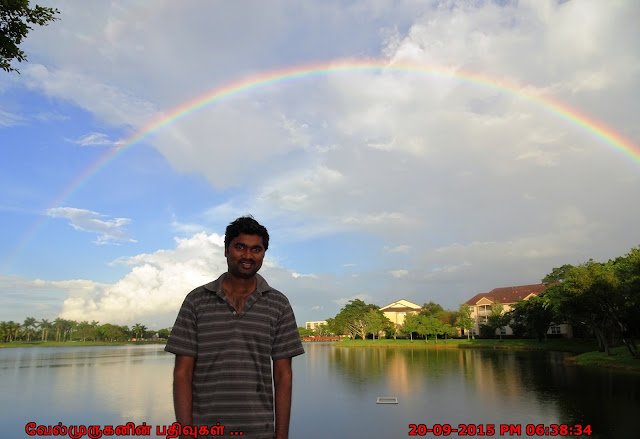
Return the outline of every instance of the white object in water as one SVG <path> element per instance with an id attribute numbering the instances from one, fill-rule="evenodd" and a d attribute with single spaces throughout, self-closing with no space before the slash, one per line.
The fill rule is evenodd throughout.
<path id="1" fill-rule="evenodd" d="M 398 404 L 398 400 L 397 397 L 378 397 L 377 400 L 376 404 Z"/>

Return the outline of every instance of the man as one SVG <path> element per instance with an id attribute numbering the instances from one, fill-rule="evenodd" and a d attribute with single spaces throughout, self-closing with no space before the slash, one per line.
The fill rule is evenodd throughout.
<path id="1" fill-rule="evenodd" d="M 292 377 L 291 358 L 304 353 L 292 308 L 284 295 L 271 287 L 258 273 L 270 240 L 266 229 L 250 216 L 236 219 L 226 229 L 225 248 L 228 270 L 215 281 L 199 287 L 188 294 L 183 303 L 164 350 L 176 354 L 173 389 L 176 418 L 183 425 L 224 425 L 224 436 L 240 431 L 244 439 L 286 439 L 288 435 L 291 401 Z M 275 387 L 275 431 L 274 426 L 274 394 Z M 271 366 L 273 361 L 273 378 Z"/>

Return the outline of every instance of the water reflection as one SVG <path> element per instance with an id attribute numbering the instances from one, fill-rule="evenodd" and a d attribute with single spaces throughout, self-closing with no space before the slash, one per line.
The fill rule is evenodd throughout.
<path id="1" fill-rule="evenodd" d="M 597 370 L 586 370 L 565 366 L 563 353 L 451 349 L 345 348 L 307 344 L 307 368 L 300 371 L 305 377 L 307 395 L 320 394 L 323 399 L 316 400 L 313 413 L 305 407 L 297 407 L 304 418 L 316 428 L 337 436 L 347 433 L 353 437 L 397 437 L 407 435 L 409 423 L 435 424 L 510 424 L 520 425 L 524 432 L 526 424 L 591 424 L 594 432 L 592 436 L 602 438 L 632 437 L 636 435 L 632 422 L 640 407 L 639 392 L 640 376 Z M 400 404 L 395 408 L 375 406 L 377 396 L 398 396 Z M 331 423 L 323 424 L 313 419 L 319 411 L 331 416 Z M 322 361 L 326 361 L 326 370 L 322 370 Z"/>
<path id="2" fill-rule="evenodd" d="M 3 407 L 12 407 L 0 413 L 0 423 L 3 427 L 3 437 L 25 437 L 24 426 L 32 421 L 40 425 L 54 425 L 61 421 L 64 425 L 90 424 L 103 425 L 121 425 L 131 421 L 139 425 L 143 423 L 165 424 L 173 421 L 173 410 L 171 396 L 171 367 L 173 363 L 173 356 L 164 352 L 162 344 L 143 346 L 43 348 L 0 349 L 0 400 Z"/>
<path id="3" fill-rule="evenodd" d="M 524 427 L 528 424 L 591 424 L 596 438 L 617 439 L 637 436 L 636 416 L 640 411 L 640 375 L 566 367 L 563 362 L 565 355 L 560 353 L 441 349 L 339 348 L 324 344 L 306 343 L 306 355 L 294 359 L 294 402 L 292 410 L 291 438 L 317 439 L 330 437 L 383 439 L 407 437 L 410 424 L 495 424 L 515 424 Z M 164 425 L 174 422 L 171 392 L 173 355 L 165 353 L 161 345 L 143 346 L 0 349 L 0 394 L 2 438 L 25 437 L 24 425 L 32 420 L 40 425 L 71 424 L 120 425 L 130 421 L 137 424 Z M 375 403 L 378 396 L 397 396 L 398 405 L 379 405 Z"/>

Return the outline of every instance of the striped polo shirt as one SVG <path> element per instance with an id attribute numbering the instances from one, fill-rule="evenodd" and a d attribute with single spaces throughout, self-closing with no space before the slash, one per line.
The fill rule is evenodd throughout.
<path id="1" fill-rule="evenodd" d="M 293 311 L 285 295 L 270 287 L 261 275 L 256 275 L 257 289 L 246 299 L 243 312 L 237 313 L 221 289 L 226 273 L 216 280 L 193 290 L 186 297 L 182 305 L 165 348 L 169 352 L 196 358 L 193 380 L 193 421 L 195 425 L 224 425 L 225 437 L 231 432 L 242 431 L 245 439 L 272 438 L 274 430 L 274 411 L 271 361 L 293 357 L 304 353 Z"/>

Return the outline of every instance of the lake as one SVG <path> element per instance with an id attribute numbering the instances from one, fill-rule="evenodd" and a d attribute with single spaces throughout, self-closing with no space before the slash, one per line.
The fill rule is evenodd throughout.
<path id="1" fill-rule="evenodd" d="M 293 359 L 294 389 L 290 438 L 294 439 L 347 438 L 389 439 L 424 435 L 426 427 L 465 429 L 468 436 L 480 436 L 494 428 L 494 437 L 541 437 L 541 434 L 526 435 L 527 425 L 590 425 L 593 438 L 638 438 L 638 416 L 640 412 L 640 375 L 609 370 L 584 369 L 564 364 L 565 353 L 459 349 L 340 348 L 321 343 L 305 343 L 306 354 Z M 171 391 L 173 355 L 164 352 L 162 345 L 128 346 L 0 349 L 0 437 L 9 439 L 28 438 L 24 426 L 73 425 L 123 425 L 129 422 L 153 426 L 149 437 L 155 437 L 156 427 L 170 424 L 174 420 Z M 377 397 L 396 397 L 398 404 L 376 404 Z M 522 435 L 508 434 L 521 429 Z"/>

